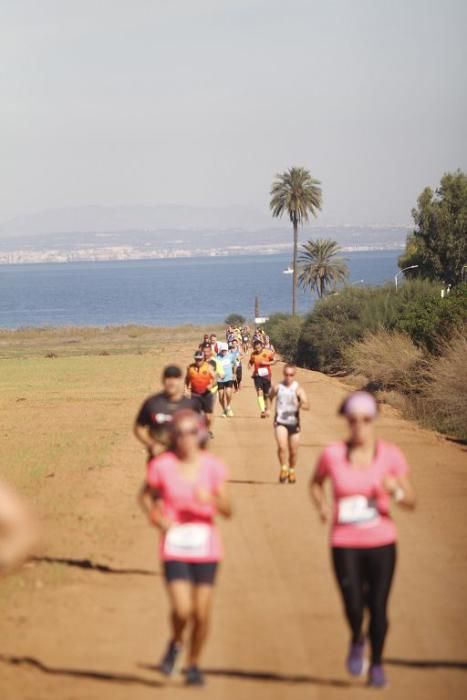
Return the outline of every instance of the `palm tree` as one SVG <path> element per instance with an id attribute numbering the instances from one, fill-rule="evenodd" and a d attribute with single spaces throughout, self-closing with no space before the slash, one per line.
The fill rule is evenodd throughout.
<path id="1" fill-rule="evenodd" d="M 328 288 L 335 289 L 337 283 L 345 281 L 348 275 L 348 269 L 346 264 L 342 258 L 336 257 L 340 251 L 340 249 L 337 242 L 329 239 L 319 239 L 315 241 L 309 241 L 303 245 L 299 260 L 301 271 L 299 277 L 299 285 L 304 288 L 309 287 L 316 290 L 319 298 L 322 298 Z"/>
<path id="2" fill-rule="evenodd" d="M 293 226 L 293 266 L 292 315 L 296 314 L 297 260 L 298 238 L 298 225 L 308 221 L 309 213 L 316 217 L 317 211 L 321 210 L 322 194 L 320 181 L 312 177 L 307 169 L 300 167 L 293 167 L 283 173 L 277 175 L 272 185 L 270 193 L 271 197 L 270 206 L 274 217 L 281 217 L 286 211 Z"/>

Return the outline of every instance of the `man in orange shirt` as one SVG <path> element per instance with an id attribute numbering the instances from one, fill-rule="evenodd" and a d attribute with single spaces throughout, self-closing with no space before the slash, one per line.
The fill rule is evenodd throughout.
<path id="1" fill-rule="evenodd" d="M 185 385 L 191 392 L 191 398 L 197 401 L 201 409 L 205 415 L 208 430 L 211 438 L 213 437 L 212 429 L 214 401 L 214 394 L 210 391 L 215 382 L 215 372 L 210 363 L 205 360 L 203 351 L 197 350 L 194 356 L 194 362 L 188 366 L 185 379 Z"/>
<path id="2" fill-rule="evenodd" d="M 253 369 L 253 378 L 257 395 L 257 400 L 261 413 L 261 418 L 267 418 L 270 414 L 269 410 L 270 404 L 269 395 L 271 388 L 272 373 L 271 368 L 275 362 L 274 353 L 267 349 L 265 349 L 261 340 L 256 339 L 253 344 L 253 351 L 250 357 L 249 363 L 249 367 Z"/>

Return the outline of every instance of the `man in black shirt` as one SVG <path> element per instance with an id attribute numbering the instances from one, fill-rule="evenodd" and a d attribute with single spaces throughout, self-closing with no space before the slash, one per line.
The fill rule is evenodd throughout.
<path id="1" fill-rule="evenodd" d="M 166 450 L 168 445 L 168 425 L 172 420 L 173 414 L 182 409 L 190 409 L 200 413 L 199 402 L 184 395 L 184 384 L 182 371 L 178 366 L 170 365 L 165 368 L 162 375 L 163 391 L 153 395 L 145 400 L 136 418 L 134 426 L 134 433 L 136 437 L 146 448 L 150 457 L 159 455 Z"/>

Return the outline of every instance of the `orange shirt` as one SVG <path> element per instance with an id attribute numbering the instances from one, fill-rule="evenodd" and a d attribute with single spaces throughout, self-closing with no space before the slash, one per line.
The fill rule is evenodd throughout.
<path id="1" fill-rule="evenodd" d="M 253 376 L 266 376 L 270 378 L 272 377 L 271 366 L 266 363 L 274 361 L 274 355 L 271 351 L 266 349 L 262 349 L 261 351 L 257 352 L 255 351 L 251 354 L 249 363 L 254 365 L 254 369 Z M 261 369 L 267 369 L 267 373 L 265 374 L 259 371 Z"/>
<path id="2" fill-rule="evenodd" d="M 197 394 L 204 394 L 210 387 L 213 381 L 211 366 L 208 362 L 203 362 L 199 367 L 194 363 L 189 366 L 187 372 L 187 382 L 193 392 Z"/>

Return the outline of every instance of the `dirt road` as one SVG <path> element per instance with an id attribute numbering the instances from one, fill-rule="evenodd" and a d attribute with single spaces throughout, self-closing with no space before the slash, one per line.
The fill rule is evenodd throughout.
<path id="1" fill-rule="evenodd" d="M 48 538 L 41 559 L 1 583 L 0 697 L 4 700 L 134 700 L 187 697 L 187 691 L 174 682 L 168 686 L 154 669 L 167 638 L 167 605 L 156 556 L 156 534 L 147 527 L 136 506 L 135 495 L 144 471 L 144 456 L 130 435 L 130 425 L 142 397 L 151 391 L 163 358 L 134 357 L 122 364 L 121 358 L 99 357 L 98 384 L 84 394 L 90 365 L 80 363 L 81 378 L 52 391 L 50 372 L 23 385 L 21 398 L 11 385 L 3 395 L 0 409 L 8 453 L 19 440 L 28 444 L 32 419 L 43 440 L 57 440 L 57 455 L 69 452 L 69 461 L 45 465 L 34 498 L 45 516 Z M 235 419 L 217 421 L 214 449 L 229 463 L 236 518 L 222 526 L 228 556 L 220 576 L 211 638 L 204 659 L 209 686 L 196 694 L 208 699 L 356 699 L 366 692 L 363 681 L 350 681 L 342 667 L 348 637 L 330 567 L 326 533 L 308 503 L 307 482 L 319 450 L 341 434 L 342 427 L 334 412 L 346 388 L 336 380 L 301 370 L 298 376 L 309 394 L 312 410 L 303 417 L 303 442 L 297 486 L 281 486 L 276 483 L 277 470 L 271 423 L 259 419 L 250 380 L 235 401 Z M 420 503 L 415 514 L 395 513 L 400 535 L 400 556 L 391 606 L 391 628 L 385 656 L 392 686 L 384 692 L 387 698 L 467 698 L 467 567 L 465 533 L 467 529 L 467 449 L 416 427 L 386 409 L 380 423 L 381 435 L 398 443 L 409 458 Z M 73 461 L 73 437 L 85 451 L 78 464 Z"/>

